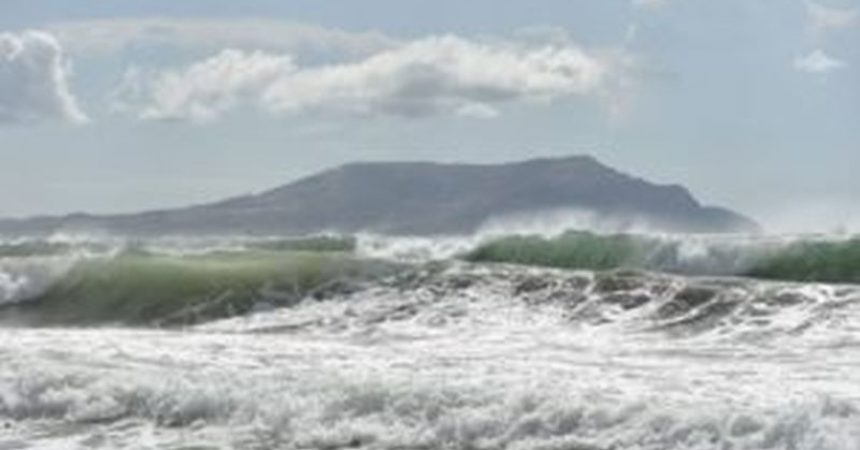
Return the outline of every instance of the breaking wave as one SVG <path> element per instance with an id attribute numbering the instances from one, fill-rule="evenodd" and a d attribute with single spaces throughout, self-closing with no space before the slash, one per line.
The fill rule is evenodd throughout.
<path id="1" fill-rule="evenodd" d="M 744 276 L 748 277 L 809 282 L 854 283 L 860 282 L 860 239 L 797 238 L 678 236 L 599 235 L 588 232 L 568 232 L 554 237 L 534 236 L 509 236 L 484 242 L 464 255 L 465 259 L 475 262 L 501 262 L 562 268 L 600 270 L 628 268 L 693 275 Z"/>
<path id="2" fill-rule="evenodd" d="M 62 255 L 0 258 L 0 320 L 7 324 L 43 325 L 80 325 L 185 326 L 277 308 L 291 308 L 307 300 L 317 301 L 385 290 L 399 294 L 421 290 L 452 297 L 477 285 L 485 286 L 486 295 L 505 296 L 526 304 L 564 303 L 563 314 L 577 320 L 593 319 L 603 324 L 617 309 L 654 329 L 684 333 L 697 332 L 725 322 L 761 322 L 765 310 L 819 304 L 821 298 L 834 300 L 853 293 L 854 289 L 753 280 L 745 275 L 786 280 L 855 281 L 859 271 L 853 269 L 859 241 L 823 242 L 717 241 L 628 236 L 601 236 L 588 233 L 567 233 L 554 238 L 508 237 L 479 244 L 461 240 L 320 237 L 306 239 L 222 240 L 217 245 L 188 242 L 172 246 L 164 241 L 126 244 L 118 247 L 88 243 Z M 500 262 L 583 270 L 576 273 L 486 263 Z M 642 316 L 631 311 L 649 311 Z M 534 292 L 546 297 L 536 300 Z"/>
<path id="3" fill-rule="evenodd" d="M 8 421 L 6 438 L 0 430 L 0 444 L 13 448 L 143 448 L 474 449 L 744 449 L 779 448 L 842 450 L 860 445 L 858 405 L 852 396 L 859 379 L 850 358 L 859 341 L 851 333 L 860 323 L 859 289 L 736 280 L 701 279 L 633 272 L 582 272 L 458 263 L 434 263 L 386 275 L 367 286 L 341 290 L 337 295 L 202 324 L 182 331 L 102 328 L 0 329 L 0 419 Z"/>
<path id="4" fill-rule="evenodd" d="M 41 258 L 6 268 L 0 281 L 4 302 L 0 310 L 7 323 L 42 324 L 90 324 L 109 323 L 156 326 L 179 325 L 248 313 L 255 308 L 290 306 L 309 296 L 319 298 L 340 287 L 337 283 L 385 273 L 389 265 L 371 260 L 358 260 L 347 256 L 308 252 L 283 253 L 259 251 L 224 252 L 184 255 L 154 254 L 139 250 L 124 250 L 116 254 L 60 260 Z"/>
<path id="5" fill-rule="evenodd" d="M 860 285 L 799 282 L 790 280 L 854 281 L 858 242 L 851 239 L 602 235 L 569 233 L 553 237 L 390 238 L 382 236 L 282 238 L 163 239 L 141 242 L 101 239 L 4 242 L 0 249 L 0 355 L 0 448 L 43 449 L 385 449 L 609 450 L 752 449 L 843 450 L 860 447 L 857 352 L 860 347 Z"/>

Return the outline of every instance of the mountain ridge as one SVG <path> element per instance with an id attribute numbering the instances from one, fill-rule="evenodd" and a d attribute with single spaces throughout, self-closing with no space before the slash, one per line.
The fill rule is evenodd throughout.
<path id="1" fill-rule="evenodd" d="M 0 220 L 0 234 L 43 234 L 70 230 L 99 231 L 130 236 L 168 234 L 305 234 L 324 231 L 345 232 L 372 232 L 405 235 L 463 234 L 475 232 L 490 219 L 513 214 L 526 214 L 565 209 L 591 212 L 600 217 L 617 221 L 638 221 L 660 231 L 710 233 L 759 230 L 754 221 L 727 209 L 703 205 L 683 186 L 676 184 L 656 184 L 611 168 L 587 154 L 559 158 L 538 158 L 504 164 L 469 164 L 426 162 L 358 162 L 341 165 L 262 192 L 187 207 L 110 215 L 72 214 L 66 216 Z"/>

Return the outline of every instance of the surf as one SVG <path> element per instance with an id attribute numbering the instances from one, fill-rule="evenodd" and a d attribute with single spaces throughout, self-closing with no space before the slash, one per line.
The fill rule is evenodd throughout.
<path id="1" fill-rule="evenodd" d="M 572 231 L 558 235 L 488 235 L 421 238 L 374 235 L 283 237 L 166 237 L 144 241 L 99 237 L 5 241 L 0 262 L 0 424 L 0 447 L 23 448 L 227 448 L 398 449 L 408 448 L 591 449 L 783 448 L 841 450 L 857 447 L 856 352 L 860 313 L 860 286 L 850 283 L 798 282 L 785 275 L 783 262 L 819 251 L 818 266 L 834 265 L 850 272 L 852 239 L 835 239 L 593 234 Z M 756 267 L 778 267 L 778 274 L 749 274 Z"/>
<path id="2" fill-rule="evenodd" d="M 561 268 L 602 270 L 628 268 L 699 276 L 704 275 L 733 276 L 806 282 L 849 283 L 860 283 L 860 238 L 815 236 L 713 236 L 598 234 L 589 232 L 569 231 L 556 236 L 520 235 L 498 237 L 482 243 L 464 255 L 465 260 L 477 262 L 500 262 Z"/>

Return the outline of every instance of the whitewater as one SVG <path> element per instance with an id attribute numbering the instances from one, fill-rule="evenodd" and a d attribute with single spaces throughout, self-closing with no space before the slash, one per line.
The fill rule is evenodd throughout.
<path id="1" fill-rule="evenodd" d="M 860 449 L 860 289 L 856 257 L 860 244 L 848 236 L 747 236 L 719 237 L 599 235 L 570 233 L 554 237 L 391 238 L 382 236 L 283 238 L 179 238 L 130 241 L 104 238 L 37 238 L 0 241 L 0 449 Z"/>

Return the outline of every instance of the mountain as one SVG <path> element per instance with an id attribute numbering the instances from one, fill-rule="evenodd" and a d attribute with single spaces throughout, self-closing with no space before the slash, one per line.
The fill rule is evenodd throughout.
<path id="1" fill-rule="evenodd" d="M 587 211 L 605 220 L 644 224 L 654 229 L 678 232 L 728 232 L 757 230 L 758 226 L 751 220 L 726 209 L 702 206 L 683 186 L 655 184 L 617 171 L 587 155 L 563 158 L 541 159 L 498 165 L 444 164 L 418 162 L 354 163 L 316 174 L 265 192 L 192 207 L 130 214 L 97 216 L 84 214 L 0 221 L 0 234 L 45 234 L 61 231 L 103 231 L 122 235 L 139 236 L 174 234 L 303 234 L 324 231 L 354 232 L 365 231 L 402 235 L 461 234 L 475 231 L 491 218 L 563 210 Z"/>

